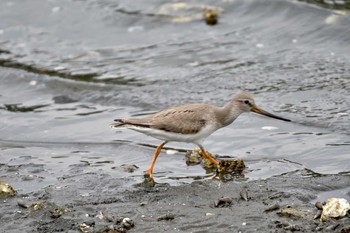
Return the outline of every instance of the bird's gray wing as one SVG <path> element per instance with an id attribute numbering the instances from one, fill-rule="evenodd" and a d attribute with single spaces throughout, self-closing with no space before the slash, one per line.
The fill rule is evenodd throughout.
<path id="1" fill-rule="evenodd" d="M 205 116 L 207 115 L 206 109 L 210 108 L 210 105 L 200 104 L 190 104 L 188 105 L 182 105 L 175 107 L 170 108 L 142 118 L 117 119 L 115 120 L 117 123 L 112 124 L 112 127 L 124 127 L 133 126 L 147 128 L 152 128 L 162 130 L 169 132 L 179 133 L 184 134 L 194 134 L 200 131 L 202 127 L 206 125 L 208 121 Z"/>
<path id="2" fill-rule="evenodd" d="M 180 106 L 168 109 L 157 113 L 151 116 L 148 120 L 148 125 L 152 128 L 158 129 L 170 132 L 185 134 L 194 134 L 200 131 L 203 126 L 207 123 L 207 121 L 204 116 L 203 109 L 203 105 L 183 105 L 185 106 Z"/>

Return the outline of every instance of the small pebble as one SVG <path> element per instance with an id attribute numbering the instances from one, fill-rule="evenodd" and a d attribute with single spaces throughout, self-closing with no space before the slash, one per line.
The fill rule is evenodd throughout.
<path id="1" fill-rule="evenodd" d="M 93 227 L 92 227 L 85 223 L 81 223 L 83 224 L 79 224 L 80 231 L 84 233 L 90 233 L 94 232 L 94 231 Z"/>
<path id="2" fill-rule="evenodd" d="M 175 215 L 171 213 L 168 213 L 164 215 L 157 218 L 157 221 L 161 221 L 165 220 L 169 221 L 167 220 L 173 220 L 175 217 Z"/>
<path id="3" fill-rule="evenodd" d="M 122 227 L 117 227 L 119 228 L 115 229 L 116 233 L 127 233 L 127 229 L 126 229 Z M 108 231 L 108 233 L 109 233 L 109 232 Z"/>
<path id="4" fill-rule="evenodd" d="M 208 9 L 204 9 L 203 16 L 207 25 L 216 25 L 218 22 L 218 12 L 216 10 L 207 8 Z"/>
<path id="5" fill-rule="evenodd" d="M 273 211 L 280 209 L 280 207 L 278 203 L 274 203 L 273 205 L 264 210 L 264 212 L 268 212 Z"/>
<path id="6" fill-rule="evenodd" d="M 291 225 L 284 227 L 285 230 L 294 231 L 300 231 L 301 229 L 299 225 L 293 224 L 295 225 Z"/>
<path id="7" fill-rule="evenodd" d="M 291 224 L 287 221 L 283 221 L 281 224 L 285 227 L 290 225 Z"/>
<path id="8" fill-rule="evenodd" d="M 316 219 L 320 218 L 322 214 L 322 210 L 320 209 L 319 208 L 314 216 L 314 219 Z"/>
<path id="9" fill-rule="evenodd" d="M 52 218 L 58 218 L 62 216 L 66 211 L 65 209 L 60 208 L 56 208 L 52 210 L 49 210 L 49 211 L 51 215 L 49 216 Z"/>
<path id="10" fill-rule="evenodd" d="M 122 164 L 120 167 L 122 168 L 124 172 L 132 173 L 139 168 L 139 167 L 133 164 Z"/>
<path id="11" fill-rule="evenodd" d="M 277 192 L 273 194 L 268 197 L 270 199 L 275 199 L 280 198 L 285 196 L 285 193 L 283 192 Z"/>
<path id="12" fill-rule="evenodd" d="M 140 206 L 144 206 L 148 204 L 147 202 L 142 202 L 141 201 Z"/>
<path id="13" fill-rule="evenodd" d="M 316 208 L 320 210 L 323 210 L 323 206 L 321 202 L 316 202 L 315 205 Z"/>
<path id="14" fill-rule="evenodd" d="M 103 219 L 106 217 L 104 215 L 101 210 L 95 217 L 102 220 Z"/>
<path id="15" fill-rule="evenodd" d="M 22 199 L 19 199 L 17 202 L 18 206 L 19 206 L 23 208 L 29 208 L 30 206 L 32 204 Z"/>
<path id="16" fill-rule="evenodd" d="M 134 223 L 133 220 L 132 220 L 129 218 L 124 218 L 122 221 L 122 226 L 126 229 L 128 230 L 134 227 Z"/>
<path id="17" fill-rule="evenodd" d="M 214 202 L 214 206 L 219 208 L 224 207 L 228 207 L 232 205 L 232 198 L 228 197 L 223 197 L 219 199 Z"/>
<path id="18" fill-rule="evenodd" d="M 241 199 L 246 200 L 244 201 L 248 201 L 249 197 L 248 198 L 248 193 L 246 189 L 242 189 L 240 192 L 240 195 Z"/>

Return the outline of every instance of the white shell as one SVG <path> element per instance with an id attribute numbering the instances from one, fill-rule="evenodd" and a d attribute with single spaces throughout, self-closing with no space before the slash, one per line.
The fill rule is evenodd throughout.
<path id="1" fill-rule="evenodd" d="M 326 203 L 323 207 L 322 215 L 321 216 L 321 221 L 325 221 L 327 218 L 332 217 L 334 218 L 339 217 L 345 216 L 348 210 L 350 210 L 350 205 L 346 199 L 342 198 L 329 198 Z"/>

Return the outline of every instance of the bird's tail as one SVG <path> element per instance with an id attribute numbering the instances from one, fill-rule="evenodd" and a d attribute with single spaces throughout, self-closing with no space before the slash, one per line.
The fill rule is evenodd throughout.
<path id="1" fill-rule="evenodd" d="M 117 123 L 113 123 L 109 126 L 112 128 L 116 128 L 121 127 L 125 125 L 125 123 L 123 119 L 115 119 L 114 121 Z"/>

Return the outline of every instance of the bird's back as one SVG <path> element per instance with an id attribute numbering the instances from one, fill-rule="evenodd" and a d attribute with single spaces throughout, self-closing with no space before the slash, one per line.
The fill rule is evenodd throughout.
<path id="1" fill-rule="evenodd" d="M 119 123 L 116 127 L 121 126 L 126 127 L 131 126 L 150 128 L 158 129 L 163 131 L 176 133 L 183 134 L 195 134 L 199 132 L 206 124 L 211 123 L 215 117 L 215 106 L 210 105 L 206 104 L 187 104 L 185 105 L 181 105 L 174 107 L 169 108 L 148 116 L 141 118 L 118 119 Z"/>

